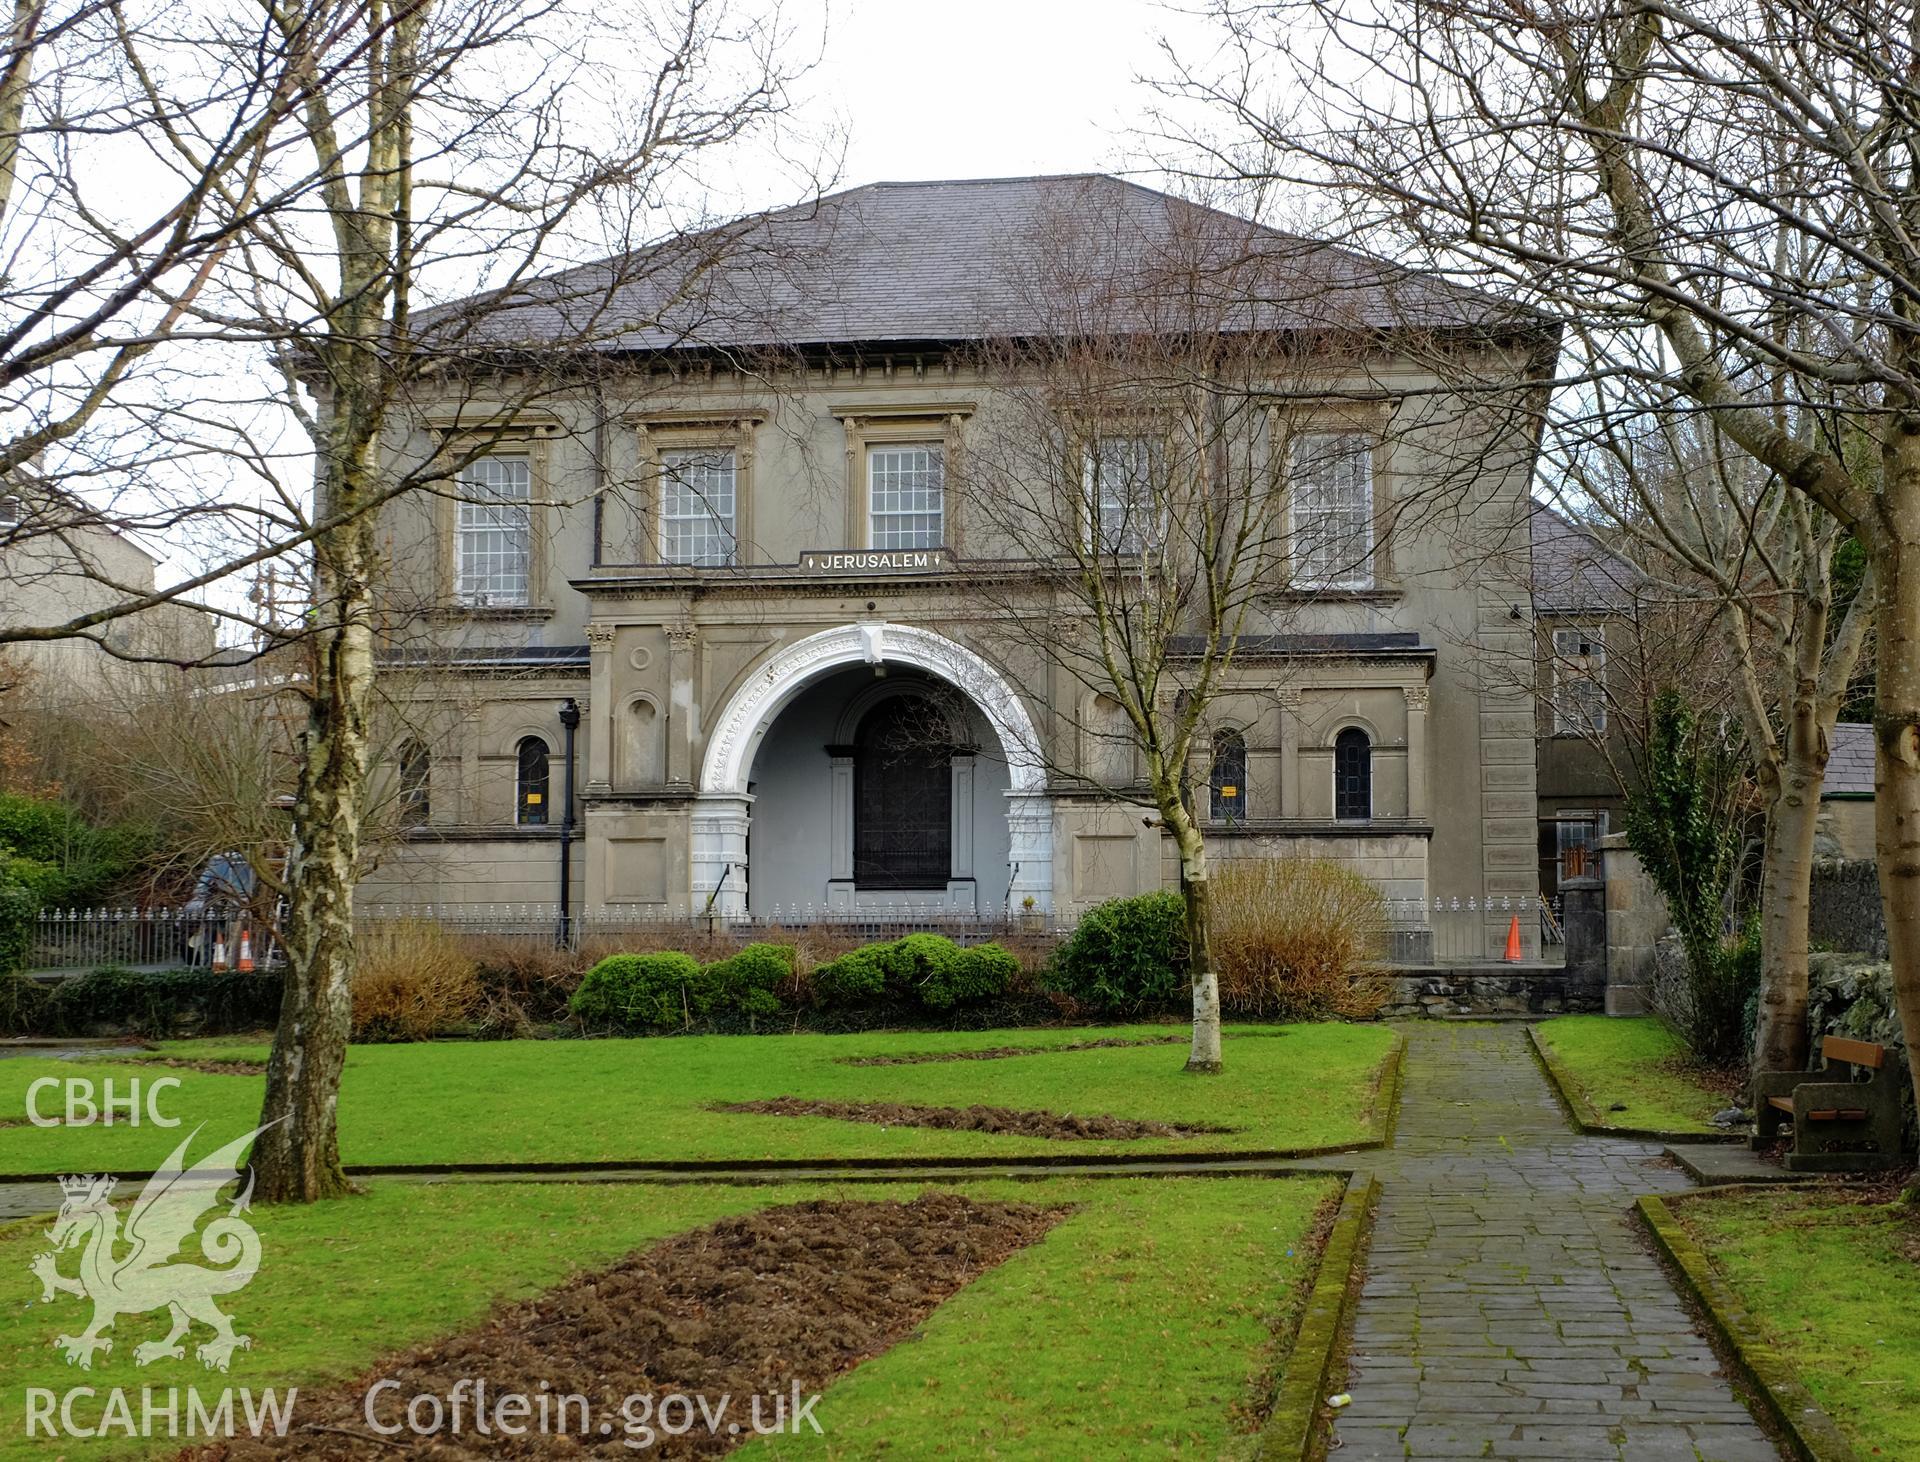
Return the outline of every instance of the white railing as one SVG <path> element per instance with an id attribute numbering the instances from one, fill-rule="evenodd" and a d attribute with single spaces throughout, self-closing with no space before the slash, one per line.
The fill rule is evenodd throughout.
<path id="1" fill-rule="evenodd" d="M 1536 935 L 1542 958 L 1556 958 L 1555 950 L 1563 944 L 1560 901 L 1537 895 L 1481 895 L 1387 900 L 1386 938 L 1388 962 L 1400 964 L 1471 964 L 1503 961 L 1513 921 L 1518 918 L 1523 950 L 1530 936 Z"/>

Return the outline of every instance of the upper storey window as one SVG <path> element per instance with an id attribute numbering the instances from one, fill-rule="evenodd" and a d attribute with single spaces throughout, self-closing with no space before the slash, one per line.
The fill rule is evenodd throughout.
<path id="1" fill-rule="evenodd" d="M 477 607 L 525 606 L 529 603 L 531 551 L 531 462 L 524 455 L 492 455 L 476 459 L 460 473 L 459 484 L 461 495 L 456 522 L 456 594 L 461 603 Z"/>
<path id="2" fill-rule="evenodd" d="M 1558 627 L 1553 630 L 1553 714 L 1555 735 L 1582 735 L 1603 733 L 1607 725 L 1606 665 L 1604 627 L 1596 625 L 1580 627 Z"/>
<path id="3" fill-rule="evenodd" d="M 664 450 L 660 455 L 660 550 L 663 563 L 708 567 L 730 566 L 735 562 L 735 532 L 737 476 L 735 452 L 725 448 Z"/>
<path id="4" fill-rule="evenodd" d="M 944 503 L 944 456 L 940 445 L 915 444 L 869 448 L 868 457 L 869 505 L 869 547 L 878 550 L 937 548 L 943 546 L 945 534 Z"/>
<path id="5" fill-rule="evenodd" d="M 1374 520 L 1373 440 L 1359 433 L 1313 433 L 1295 438 L 1291 456 L 1292 553 L 1295 583 L 1303 587 L 1354 589 L 1373 586 Z"/>
<path id="6" fill-rule="evenodd" d="M 1105 437 L 1087 453 L 1085 496 L 1097 532 L 1092 545 L 1097 554 L 1138 555 L 1159 538 L 1154 477 L 1159 455 L 1154 442 L 1146 437 Z"/>

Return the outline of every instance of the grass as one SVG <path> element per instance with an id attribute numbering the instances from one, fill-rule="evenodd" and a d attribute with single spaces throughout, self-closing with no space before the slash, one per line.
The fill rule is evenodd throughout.
<path id="1" fill-rule="evenodd" d="M 1325 1024 L 1230 1031 L 1223 1076 L 1202 1078 L 1183 1073 L 1184 1047 L 1158 1045 L 890 1067 L 853 1067 L 841 1057 L 1018 1044 L 1044 1048 L 1111 1035 L 1167 1034 L 1168 1027 L 941 1033 L 891 1033 L 355 1046 L 349 1052 L 340 1105 L 342 1153 L 348 1164 L 787 1159 L 798 1158 L 1274 1149 L 1352 1144 L 1376 1136 L 1378 1114 L 1369 1114 L 1375 1083 L 1394 1037 L 1382 1027 Z M 152 1168 L 195 1123 L 223 1142 L 258 1120 L 262 1077 L 16 1057 L 0 1064 L 1 1172 L 33 1174 Z M 1134 1142 L 1078 1142 L 712 1111 L 714 1103 L 783 1097 L 997 1106 L 1232 1126 L 1233 1135 Z M 23 1124 L 29 1083 L 46 1076 L 113 1078 L 121 1093 L 132 1076 L 179 1078 L 180 1087 L 159 1099 L 164 1113 L 185 1120 L 182 1130 L 128 1125 L 44 1128 Z M 200 1059 L 265 1056 L 265 1046 L 204 1040 L 165 1046 L 159 1054 Z"/>
<path id="2" fill-rule="evenodd" d="M 1534 1027 L 1535 1033 L 1577 1085 L 1568 1095 L 1581 1108 L 1580 1117 L 1592 1124 L 1679 1133 L 1719 1132 L 1708 1119 L 1727 1105 L 1727 1096 L 1688 1076 L 1678 1064 L 1688 1057 L 1685 1046 L 1667 1024 L 1654 1017 L 1621 1018 L 1593 1015 L 1573 1015 L 1546 1020 Z"/>
<path id="3" fill-rule="evenodd" d="M 1910 1207 L 1853 1202 L 1814 1189 L 1695 1199 L 1670 1204 L 1672 1211 L 1707 1252 L 1755 1322 L 1863 1456 L 1920 1458 L 1920 1214 Z"/>
<path id="4" fill-rule="evenodd" d="M 948 1185 L 976 1196 L 1077 1206 L 1047 1237 L 947 1301 L 917 1333 L 831 1387 L 815 1411 L 826 1436 L 779 1449 L 845 1457 L 991 1451 L 1000 1456 L 1118 1456 L 1185 1446 L 1216 1456 L 1250 1449 L 1301 1291 L 1314 1271 L 1310 1240 L 1316 1210 L 1339 1191 L 1334 1179 L 1069 1179 Z M 129 1388 L 160 1387 L 312 1388 L 365 1373 L 379 1356 L 475 1324 L 495 1302 L 528 1295 L 652 1241 L 733 1213 L 818 1197 L 910 1199 L 924 1184 L 762 1187 L 468 1183 L 424 1185 L 385 1181 L 363 1198 L 305 1209 L 255 1210 L 265 1256 L 258 1277 L 227 1306 L 254 1342 L 223 1379 L 188 1360 L 135 1367 L 132 1346 L 164 1331 L 162 1316 L 122 1317 L 113 1349 L 88 1374 L 67 1369 L 51 1348 L 52 1335 L 78 1326 L 78 1300 L 0 1308 L 0 1457 L 45 1455 L 46 1442 L 24 1436 L 25 1388 Z M 0 1228 L 0 1270 L 18 1276 L 17 1294 L 28 1293 L 27 1263 L 44 1245 L 42 1220 Z M 118 1454 L 172 1451 L 178 1439 L 117 1449 Z M 69 1455 L 105 1455 L 116 1448 L 85 1441 Z M 83 1425 L 99 1415 L 99 1398 L 75 1407 Z"/>

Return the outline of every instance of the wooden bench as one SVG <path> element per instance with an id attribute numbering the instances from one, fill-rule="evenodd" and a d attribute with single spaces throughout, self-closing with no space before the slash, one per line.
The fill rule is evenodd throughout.
<path id="1" fill-rule="evenodd" d="M 1763 1074 L 1755 1076 L 1756 1126 L 1753 1143 L 1757 1148 L 1774 1139 L 1783 1123 L 1792 1123 L 1794 1142 L 1784 1161 L 1789 1171 L 1834 1172 L 1889 1168 L 1899 1164 L 1902 1134 L 1900 1075 L 1888 1064 L 1885 1046 L 1831 1034 L 1821 1039 L 1821 1070 Z"/>

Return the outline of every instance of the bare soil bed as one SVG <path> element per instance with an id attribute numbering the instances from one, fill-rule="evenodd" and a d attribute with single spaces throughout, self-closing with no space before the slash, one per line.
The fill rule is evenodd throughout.
<path id="1" fill-rule="evenodd" d="M 892 1055 L 841 1058 L 840 1064 L 857 1067 L 875 1067 L 926 1064 L 976 1060 L 997 1060 L 1028 1056 L 1104 1049 L 1181 1044 L 1187 1044 L 1191 1038 L 1185 1034 L 1147 1037 L 1109 1037 L 1054 1046 L 1003 1046 L 960 1051 L 907 1053 Z"/>
<path id="2" fill-rule="evenodd" d="M 682 1234 L 526 1301 L 499 1308 L 484 1325 L 386 1360 L 353 1383 L 299 1397 L 292 1430 L 285 1439 L 243 1439 L 181 1454 L 215 1460 L 291 1455 L 320 1458 L 390 1457 L 395 1450 L 447 1456 L 633 1455 L 632 1397 L 651 1396 L 649 1456 L 717 1456 L 752 1438 L 753 1397 L 763 1426 L 775 1418 L 774 1399 L 813 1396 L 850 1368 L 890 1348 L 969 1282 L 1046 1234 L 1071 1209 L 991 1201 L 935 1192 L 909 1202 L 818 1201 L 755 1212 Z M 537 1409 L 520 1437 L 474 1427 L 473 1383 L 483 1378 L 490 1407 L 502 1396 L 584 1396 L 588 1406 L 551 1409 L 567 1432 L 539 1431 Z M 458 1434 L 377 1436 L 369 1425 L 369 1388 L 387 1380 L 399 1383 L 374 1395 L 371 1416 L 384 1427 L 405 1424 L 407 1403 L 416 1396 L 439 1398 L 447 1416 L 456 1385 L 465 1382 L 464 1428 Z M 691 1429 L 672 1435 L 661 1423 L 682 1418 L 679 1403 L 658 1410 L 669 1395 L 686 1398 Z M 711 1429 L 692 1398 L 704 1399 L 711 1414 L 728 1397 L 726 1413 Z"/>
<path id="3" fill-rule="evenodd" d="M 1236 1129 L 1202 1124 L 1174 1124 L 1101 1115 L 1081 1116 L 980 1105 L 952 1108 L 892 1103 L 861 1103 L 781 1097 L 717 1106 L 717 1111 L 796 1117 L 820 1117 L 889 1126 L 903 1126 L 1067 1140 L 1125 1140 L 1177 1138 L 1228 1133 Z"/>

